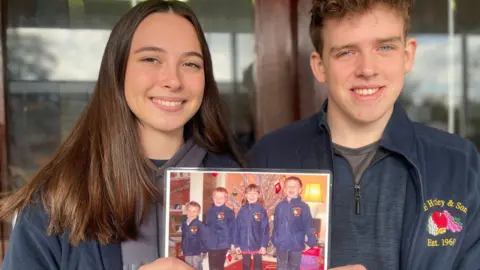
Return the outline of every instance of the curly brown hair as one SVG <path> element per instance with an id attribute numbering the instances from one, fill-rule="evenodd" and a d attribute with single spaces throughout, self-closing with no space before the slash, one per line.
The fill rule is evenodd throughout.
<path id="1" fill-rule="evenodd" d="M 403 17 L 405 22 L 405 36 L 407 36 L 410 24 L 410 19 L 414 0 L 312 0 L 311 19 L 309 29 L 311 40 L 316 51 L 321 54 L 323 49 L 322 28 L 323 28 L 325 19 L 336 19 L 343 18 L 349 14 L 356 13 L 361 13 L 371 9 L 374 5 L 381 4 L 389 6 Z"/>

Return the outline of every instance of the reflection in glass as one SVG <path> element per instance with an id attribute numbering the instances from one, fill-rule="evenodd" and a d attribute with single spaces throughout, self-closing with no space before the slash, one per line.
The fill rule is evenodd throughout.
<path id="1" fill-rule="evenodd" d="M 474 75 L 480 72 L 480 18 L 473 12 L 471 7 L 477 5 L 477 1 L 468 0 L 464 1 L 454 1 L 455 5 L 449 7 L 449 1 L 440 1 L 437 5 L 431 5 L 430 1 L 422 1 L 416 3 L 411 36 L 417 38 L 418 46 L 414 67 L 411 73 L 406 76 L 405 86 L 400 98 L 412 119 L 446 131 L 452 132 L 469 139 L 480 147 L 480 86 L 480 78 Z"/>

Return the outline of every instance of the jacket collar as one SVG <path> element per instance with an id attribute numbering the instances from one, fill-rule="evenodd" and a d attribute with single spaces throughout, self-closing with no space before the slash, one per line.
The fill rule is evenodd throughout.
<path id="1" fill-rule="evenodd" d="M 405 111 L 399 102 L 395 102 L 393 112 L 384 131 L 380 144 L 388 150 L 399 154 L 405 157 L 410 162 L 418 166 L 415 148 L 415 133 L 413 123 L 408 117 Z M 318 116 L 319 125 L 328 130 L 327 114 L 328 100 L 326 100 L 322 106 L 321 110 Z"/>
<path id="2" fill-rule="evenodd" d="M 195 225 L 198 221 L 199 223 L 199 219 L 198 217 L 194 219 L 189 223 L 186 222 L 188 222 L 188 218 L 184 219 L 186 220 L 184 221 L 187 226 Z"/>
<path id="3" fill-rule="evenodd" d="M 300 195 L 296 198 L 292 198 L 290 201 L 290 203 L 298 203 L 302 202 L 302 199 Z M 288 198 L 285 199 L 288 201 Z"/>
<path id="4" fill-rule="evenodd" d="M 123 262 L 122 257 L 121 244 L 119 243 L 110 244 L 106 245 L 102 245 L 97 242 L 95 243 L 97 244 L 100 250 L 101 255 L 101 259 L 103 263 L 103 266 L 105 270 L 111 270 L 122 269 Z"/>
<path id="5" fill-rule="evenodd" d="M 260 206 L 259 202 L 258 201 L 254 203 L 248 203 L 248 202 L 244 205 L 247 206 L 254 209 L 259 208 Z"/>
<path id="6" fill-rule="evenodd" d="M 214 202 L 212 202 L 211 205 L 211 207 L 215 209 L 216 210 L 223 210 L 226 205 L 224 204 L 220 206 L 216 206 Z"/>

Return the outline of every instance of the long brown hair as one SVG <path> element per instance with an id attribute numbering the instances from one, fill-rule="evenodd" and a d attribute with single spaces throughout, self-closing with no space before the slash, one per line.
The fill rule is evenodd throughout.
<path id="1" fill-rule="evenodd" d="M 197 114 L 185 125 L 185 136 L 194 138 L 195 142 L 211 152 L 227 154 L 242 165 L 244 164 L 225 120 L 218 89 L 214 79 L 210 52 L 201 27 L 194 13 L 187 5 L 175 1 L 149 0 L 138 5 L 127 12 L 114 27 L 107 43 L 101 64 L 98 78 L 92 97 L 72 131 L 49 162 L 26 184 L 9 196 L 0 200 L 0 219 L 9 219 L 16 212 L 33 203 L 41 203 L 49 216 L 48 235 L 70 232 L 70 242 L 74 245 L 86 240 L 96 240 L 103 244 L 136 238 L 138 234 L 137 228 L 139 212 L 144 219 L 148 212 L 148 208 L 154 200 L 161 198 L 161 194 L 151 182 L 152 172 L 147 168 L 137 129 L 136 118 L 127 105 L 124 94 L 124 83 L 127 61 L 134 32 L 138 26 L 148 15 L 158 12 L 169 12 L 174 13 L 190 21 L 196 30 L 204 58 L 205 82 L 204 99 Z"/>

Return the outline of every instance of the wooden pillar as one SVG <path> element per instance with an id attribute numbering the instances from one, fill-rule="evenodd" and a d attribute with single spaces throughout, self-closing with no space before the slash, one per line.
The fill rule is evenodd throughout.
<path id="1" fill-rule="evenodd" d="M 297 85 L 296 66 L 296 58 L 297 54 L 296 47 L 296 15 L 296 0 L 255 0 L 255 33 L 256 51 L 257 55 L 256 60 L 256 98 L 257 138 L 265 134 L 290 124 L 298 118 L 298 97 L 296 94 Z"/>

